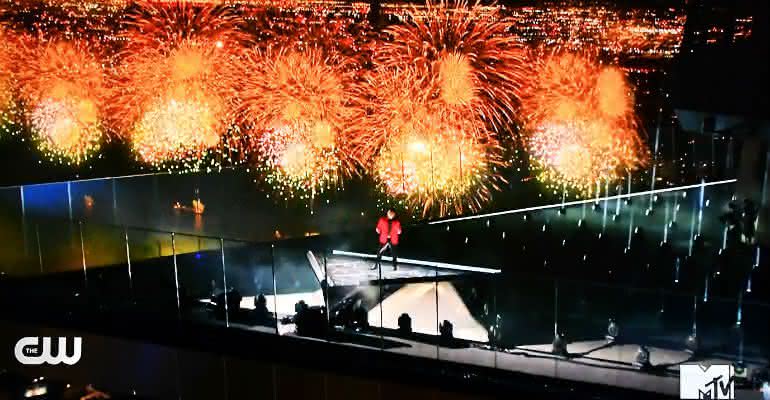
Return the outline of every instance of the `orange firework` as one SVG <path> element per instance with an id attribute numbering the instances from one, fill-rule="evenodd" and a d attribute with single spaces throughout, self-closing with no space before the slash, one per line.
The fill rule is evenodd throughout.
<path id="1" fill-rule="evenodd" d="M 379 70 L 364 74 L 358 84 L 353 87 L 353 97 L 358 114 L 351 131 L 351 144 L 355 150 L 356 158 L 361 164 L 368 165 L 388 140 L 395 136 L 411 134 L 415 132 L 427 132 L 430 128 L 427 124 L 432 104 L 429 98 L 430 79 L 412 67 Z"/>
<path id="2" fill-rule="evenodd" d="M 9 126 L 16 122 L 16 108 L 14 102 L 15 70 L 19 64 L 18 50 L 22 45 L 15 35 L 0 28 L 0 128 L 6 133 L 11 133 Z"/>
<path id="3" fill-rule="evenodd" d="M 359 111 L 363 114 L 357 118 L 351 141 L 358 161 L 372 169 L 385 194 L 421 211 L 423 215 L 434 213 L 444 215 L 452 211 L 460 213 L 464 209 L 477 210 L 489 199 L 491 191 L 501 179 L 496 172 L 496 166 L 502 165 L 497 141 L 487 132 L 483 122 L 478 118 L 457 113 L 447 109 L 441 101 L 429 95 L 434 81 L 413 67 L 380 70 L 368 74 L 356 88 L 356 101 L 360 103 Z"/>
<path id="4" fill-rule="evenodd" d="M 141 160 L 155 166 L 181 170 L 218 169 L 223 162 L 240 161 L 233 158 L 241 149 L 241 139 L 235 126 L 233 106 L 235 75 L 232 71 L 246 36 L 238 29 L 242 21 L 229 6 L 178 1 L 168 2 L 152 2 L 142 1 L 128 15 L 128 30 L 121 35 L 129 42 L 121 55 L 121 60 L 114 77 L 114 98 L 111 115 L 119 129 L 129 137 L 133 148 Z"/>
<path id="5" fill-rule="evenodd" d="M 496 141 L 490 137 L 483 140 L 455 128 L 456 124 L 450 124 L 442 118 L 434 115 L 428 119 L 432 128 L 428 130 L 405 132 L 392 138 L 383 146 L 374 163 L 376 176 L 382 184 L 384 190 L 389 196 L 403 200 L 411 207 L 420 207 L 423 216 L 435 211 L 440 217 L 453 211 L 458 214 L 466 210 L 478 210 L 489 200 L 491 187 L 497 189 L 496 182 L 501 179 L 495 172 L 496 166 L 501 165 L 500 153 Z"/>
<path id="6" fill-rule="evenodd" d="M 205 41 L 217 44 L 221 47 L 237 47 L 247 41 L 248 37 L 240 28 L 244 23 L 231 5 L 180 0 L 174 1 L 154 1 L 140 0 L 133 5 L 127 17 L 128 30 L 122 35 L 128 42 L 128 50 L 152 48 L 163 48 L 172 49 L 182 43 L 193 41 Z"/>
<path id="7" fill-rule="evenodd" d="M 439 99 L 448 110 L 460 114 L 478 116 L 497 129 L 510 126 L 521 85 L 524 79 L 525 55 L 515 36 L 506 32 L 511 22 L 500 16 L 498 8 L 484 7 L 477 3 L 470 7 L 467 2 L 447 3 L 443 2 L 436 4 L 428 2 L 423 12 L 413 8 L 408 17 L 408 23 L 387 28 L 386 32 L 392 38 L 376 49 L 375 60 L 380 67 L 403 67 L 414 65 L 428 74 L 435 85 L 431 94 Z"/>
<path id="8" fill-rule="evenodd" d="M 75 41 L 65 41 L 43 42 L 35 41 L 30 49 L 26 51 L 24 67 L 20 69 L 17 75 L 21 91 L 21 96 L 26 106 L 26 117 L 41 149 L 53 159 L 63 162 L 78 164 L 86 160 L 98 150 L 102 138 L 103 128 L 99 120 L 105 95 L 104 72 L 98 57 L 87 50 L 87 43 Z"/>
<path id="9" fill-rule="evenodd" d="M 591 57 L 568 53 L 555 53 L 544 57 L 536 65 L 536 74 L 524 98 L 523 107 L 528 116 L 527 126 L 530 157 L 541 178 L 555 188 L 572 188 L 585 195 L 589 195 L 598 182 L 612 181 L 645 164 L 647 153 L 638 132 L 633 107 L 633 91 L 624 74 L 617 68 L 602 65 Z"/>
<path id="10" fill-rule="evenodd" d="M 223 138 L 233 124 L 233 114 L 230 102 L 233 95 L 232 77 L 229 71 L 233 58 L 230 52 L 210 42 L 188 41 L 169 51 L 148 48 L 143 51 L 132 53 L 125 58 L 117 71 L 112 115 L 122 132 L 127 133 L 134 150 L 142 161 L 158 167 L 164 166 L 171 169 L 198 170 L 204 167 L 203 163 L 209 161 L 217 168 L 225 158 L 230 162 L 236 141 L 229 137 Z M 209 155 L 217 159 L 206 160 Z"/>
<path id="11" fill-rule="evenodd" d="M 354 109 L 350 102 L 351 69 L 346 58 L 334 55 L 330 56 L 320 49 L 312 48 L 307 50 L 249 51 L 243 66 L 243 79 L 240 93 L 242 112 L 245 123 L 263 135 L 258 140 L 260 162 L 267 168 L 267 179 L 276 189 L 292 193 L 296 190 L 310 193 L 311 197 L 317 192 L 330 189 L 352 173 L 352 163 L 349 153 L 344 149 L 347 145 L 346 133 L 353 121 Z"/>

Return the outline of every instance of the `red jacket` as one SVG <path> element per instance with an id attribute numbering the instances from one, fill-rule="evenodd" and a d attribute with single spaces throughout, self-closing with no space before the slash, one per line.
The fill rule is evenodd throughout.
<path id="1" fill-rule="evenodd" d="M 377 221 L 376 231 L 379 235 L 379 242 L 382 246 L 388 242 L 388 238 L 390 238 L 390 243 L 394 245 L 398 245 L 399 241 L 399 236 L 402 232 L 400 221 L 397 219 L 389 220 L 384 216 Z"/>

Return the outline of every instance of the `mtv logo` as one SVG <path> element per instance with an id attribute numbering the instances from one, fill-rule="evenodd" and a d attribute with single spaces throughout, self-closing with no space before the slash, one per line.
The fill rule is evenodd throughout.
<path id="1" fill-rule="evenodd" d="M 734 399 L 734 384 L 735 374 L 733 365 L 716 365 L 706 366 L 698 364 L 685 364 L 680 366 L 680 399 Z"/>

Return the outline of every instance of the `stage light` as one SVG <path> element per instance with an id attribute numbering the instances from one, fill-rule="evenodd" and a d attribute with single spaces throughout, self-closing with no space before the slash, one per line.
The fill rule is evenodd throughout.
<path id="1" fill-rule="evenodd" d="M 648 369 L 652 367 L 650 360 L 650 353 L 648 349 L 644 345 L 640 345 L 637 351 L 633 364 L 640 369 Z"/>
<path id="2" fill-rule="evenodd" d="M 560 334 L 555 334 L 552 344 L 552 354 L 560 356 L 565 356 L 568 354 L 567 349 L 567 344 L 564 333 Z"/>
<path id="3" fill-rule="evenodd" d="M 611 318 L 608 325 L 607 330 L 606 340 L 609 342 L 615 342 L 619 335 L 619 326 L 614 319 Z"/>
<path id="4" fill-rule="evenodd" d="M 695 333 L 693 333 L 687 336 L 685 343 L 687 353 L 695 354 L 698 352 L 699 348 L 699 339 Z"/>
<path id="5" fill-rule="evenodd" d="M 32 384 L 27 387 L 24 392 L 24 398 L 42 398 L 40 399 L 48 398 L 48 388 L 47 383 L 43 382 L 45 378 L 42 377 L 33 379 Z"/>

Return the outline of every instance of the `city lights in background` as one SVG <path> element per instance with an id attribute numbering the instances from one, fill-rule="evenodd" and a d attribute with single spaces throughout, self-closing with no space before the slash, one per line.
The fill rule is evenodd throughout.
<path id="1" fill-rule="evenodd" d="M 368 23 L 369 3 L 332 1 L 211 1 L 72 1 L 24 2 L 0 7 L 3 22 L 0 51 L 0 109 L 4 131 L 23 129 L 50 159 L 77 165 L 89 162 L 106 140 L 119 139 L 150 169 L 178 171 L 212 171 L 244 163 L 275 191 L 275 198 L 308 200 L 343 187 L 346 180 L 361 174 L 372 177 L 385 197 L 420 213 L 441 215 L 482 208 L 502 181 L 501 172 L 511 164 L 506 154 L 526 155 L 536 176 L 549 188 L 582 196 L 592 195 L 598 183 L 615 181 L 644 166 L 648 157 L 636 111 L 635 90 L 626 73 L 646 74 L 650 69 L 623 60 L 666 60 L 678 53 L 684 27 L 684 11 L 677 9 L 623 9 L 604 6 L 494 6 L 464 3 L 382 4 L 384 24 L 380 30 Z M 751 35 L 752 17 L 739 17 L 734 40 L 744 40 Z M 23 63 L 15 62 L 18 48 L 25 48 Z"/>

